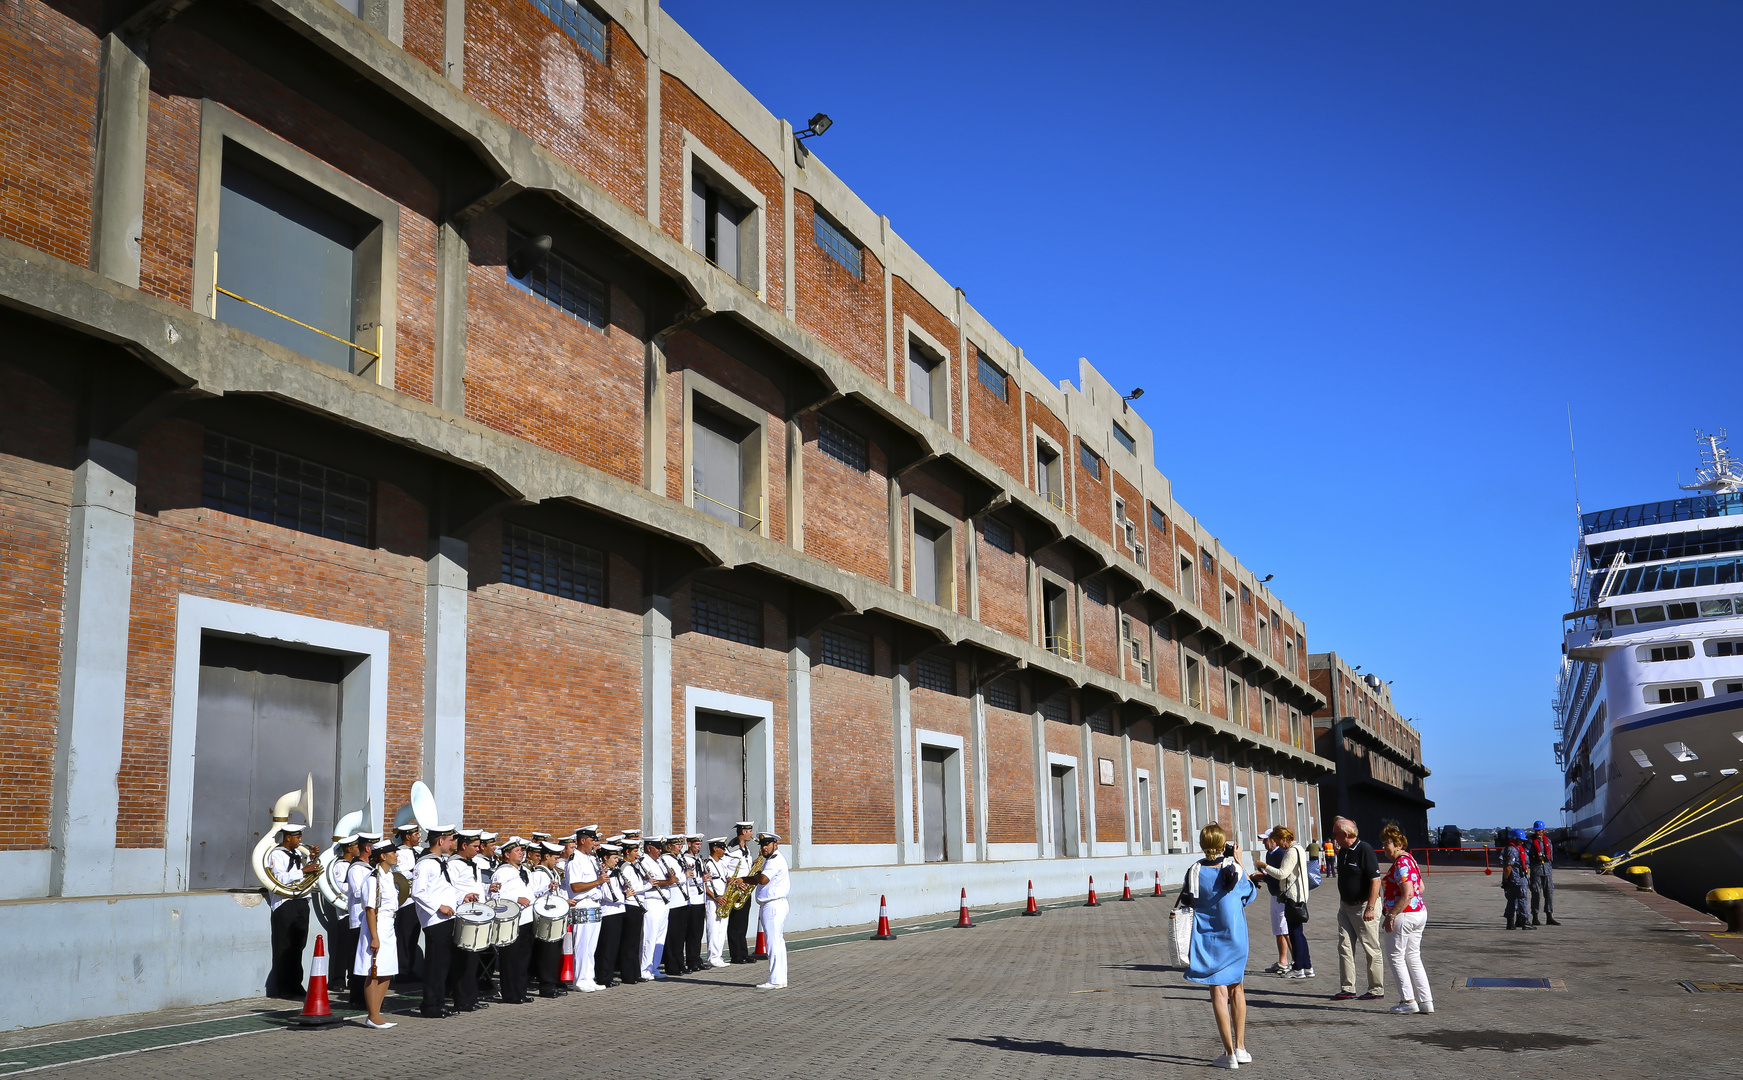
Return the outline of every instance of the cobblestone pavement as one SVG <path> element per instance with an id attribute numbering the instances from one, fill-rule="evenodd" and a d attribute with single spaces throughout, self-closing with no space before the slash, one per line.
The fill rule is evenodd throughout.
<path id="1" fill-rule="evenodd" d="M 71 1043 L 0 1050 L 0 1075 L 49 1064 L 56 1079 L 127 1075 L 132 1080 L 261 1077 L 405 1076 L 635 1074 L 653 1070 L 776 1077 L 1087 1077 L 1181 1075 L 1203 1069 L 1219 1047 L 1206 993 L 1168 967 L 1164 930 L 1169 901 L 1146 897 L 1136 902 L 1053 908 L 1042 917 L 988 920 L 972 931 L 907 932 L 893 942 L 855 941 L 791 953 L 791 990 L 757 992 L 763 966 L 725 968 L 712 974 L 429 1021 L 402 1015 L 397 1029 L 378 1033 L 350 1024 L 315 1032 L 285 1030 L 254 1015 Z M 1256 973 L 1275 958 L 1263 897 L 1250 908 L 1249 1072 L 1288 1077 L 1466 1077 L 1515 1068 L 1541 1080 L 1665 1066 L 1676 1075 L 1735 1075 L 1738 1041 L 1743 1038 L 1743 993 L 1692 993 L 1679 983 L 1743 983 L 1743 962 L 1716 947 L 1698 912 L 1645 907 L 1629 892 L 1575 869 L 1558 872 L 1559 927 L 1509 932 L 1501 928 L 1497 878 L 1438 872 L 1428 878 L 1430 917 L 1424 959 L 1437 991 L 1435 1015 L 1394 1016 L 1387 1001 L 1336 1003 L 1335 890 L 1330 884 L 1314 893 L 1309 937 L 1319 977 L 1288 982 Z M 1457 990 L 1468 976 L 1560 979 L 1566 990 Z M 51 1062 L 215 1035 L 227 1037 L 115 1059 Z"/>

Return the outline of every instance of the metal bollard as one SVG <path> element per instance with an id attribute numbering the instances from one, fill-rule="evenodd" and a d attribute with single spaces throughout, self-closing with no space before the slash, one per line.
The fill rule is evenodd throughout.
<path id="1" fill-rule="evenodd" d="M 1706 904 L 1709 910 L 1724 920 L 1730 933 L 1743 933 L 1743 888 L 1730 887 L 1711 890 L 1706 896 Z"/>
<path id="2" fill-rule="evenodd" d="M 1650 868 L 1643 865 L 1635 864 L 1625 868 L 1623 872 L 1635 885 L 1639 891 L 1654 891 Z"/>

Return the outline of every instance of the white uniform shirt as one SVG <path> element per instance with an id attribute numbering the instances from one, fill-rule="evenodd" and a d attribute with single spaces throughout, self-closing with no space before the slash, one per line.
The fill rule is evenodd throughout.
<path id="1" fill-rule="evenodd" d="M 416 905 L 420 926 L 427 927 L 451 919 L 452 915 L 441 915 L 438 909 L 444 906 L 455 909 L 461 901 L 461 890 L 449 880 L 446 872 L 450 864 L 460 862 L 445 856 L 427 855 L 417 861 L 413 879 L 411 896 Z"/>
<path id="2" fill-rule="evenodd" d="M 669 876 L 676 876 L 678 880 L 677 884 L 666 889 L 668 902 L 675 906 L 686 906 L 690 899 L 686 878 L 686 874 L 680 857 L 669 853 L 659 859 L 662 878 Z"/>
<path id="3" fill-rule="evenodd" d="M 757 886 L 754 898 L 759 904 L 787 898 L 790 891 L 790 881 L 787 862 L 778 850 L 766 859 L 760 872 L 768 878 L 767 883 Z"/>
<path id="4" fill-rule="evenodd" d="M 710 858 L 704 865 L 704 881 L 708 896 L 711 901 L 717 901 L 724 898 L 727 888 L 727 876 L 722 867 L 723 860 Z"/>
<path id="5" fill-rule="evenodd" d="M 686 868 L 686 882 L 691 906 L 700 906 L 707 902 L 706 892 L 702 875 L 702 857 L 695 855 L 686 854 L 680 857 Z"/>
<path id="6" fill-rule="evenodd" d="M 530 901 L 537 898 L 533 888 L 533 872 L 522 865 L 518 867 L 505 862 L 497 867 L 493 874 L 493 883 L 500 886 L 498 897 L 518 903 L 520 899 L 524 898 Z M 526 925 L 532 922 L 534 916 L 530 905 L 521 909 L 519 924 Z"/>
<path id="7" fill-rule="evenodd" d="M 645 909 L 646 905 L 644 899 L 651 891 L 635 862 L 626 859 L 620 866 L 619 882 L 625 895 L 625 905 Z"/>
<path id="8" fill-rule="evenodd" d="M 497 863 L 490 857 L 481 853 L 472 857 L 471 861 L 476 881 L 487 886 L 493 882 L 493 873 Z"/>
<path id="9" fill-rule="evenodd" d="M 367 861 L 360 859 L 349 863 L 344 878 L 346 887 L 345 895 L 348 905 L 349 925 L 354 929 L 362 926 L 365 894 L 368 880 L 375 873 Z"/>
<path id="10" fill-rule="evenodd" d="M 540 898 L 550 893 L 555 885 L 550 869 L 542 866 L 529 870 L 534 899 Z"/>
<path id="11" fill-rule="evenodd" d="M 396 864 L 393 872 L 409 884 L 413 881 L 418 854 L 415 848 L 409 845 L 398 845 L 396 852 Z M 404 900 L 399 902 L 398 908 L 403 908 L 414 903 L 409 891 Z"/>
<path id="12" fill-rule="evenodd" d="M 593 856 L 578 851 L 566 864 L 563 882 L 565 893 L 582 908 L 600 907 L 602 886 L 597 886 L 577 892 L 571 887 L 577 883 L 595 880 L 601 876 L 599 861 Z"/>
<path id="13" fill-rule="evenodd" d="M 615 872 L 607 875 L 607 880 L 597 890 L 600 895 L 599 904 L 602 918 L 622 913 L 625 906 L 623 887 Z"/>
<path id="14" fill-rule="evenodd" d="M 637 860 L 636 869 L 640 877 L 647 883 L 647 888 L 641 892 L 645 907 L 651 903 L 670 903 L 670 889 L 655 887 L 653 883 L 662 880 L 668 876 L 668 871 L 663 865 L 663 858 L 658 860 L 644 853 Z"/>
<path id="15" fill-rule="evenodd" d="M 265 861 L 269 873 L 274 881 L 285 887 L 295 887 L 304 880 L 303 870 L 305 861 L 301 853 L 287 849 L 280 844 L 273 847 L 268 853 Z M 292 898 L 275 893 L 268 892 L 269 908 L 274 911 Z"/>

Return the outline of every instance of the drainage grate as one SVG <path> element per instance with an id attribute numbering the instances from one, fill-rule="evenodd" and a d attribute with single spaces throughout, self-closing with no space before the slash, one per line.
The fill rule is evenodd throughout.
<path id="1" fill-rule="evenodd" d="M 1679 984 L 1691 993 L 1743 993 L 1743 983 L 1735 982 L 1696 982 L 1688 980 L 1682 980 Z"/>
<path id="2" fill-rule="evenodd" d="M 1471 989 L 1534 989 L 1557 990 L 1566 989 L 1562 980 L 1543 978 L 1506 978 L 1468 977 L 1464 982 L 1462 988 Z"/>

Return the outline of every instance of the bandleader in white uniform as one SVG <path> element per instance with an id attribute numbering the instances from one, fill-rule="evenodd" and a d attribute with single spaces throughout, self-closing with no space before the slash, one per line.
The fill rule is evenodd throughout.
<path id="1" fill-rule="evenodd" d="M 669 909 L 677 879 L 676 873 L 664 864 L 665 838 L 647 837 L 643 841 L 644 851 L 635 865 L 649 887 L 642 897 L 644 912 L 640 939 L 639 978 L 662 980 L 667 977 L 661 969 L 666 940 Z"/>
<path id="2" fill-rule="evenodd" d="M 784 924 L 789 906 L 790 878 L 787 862 L 779 850 L 780 838 L 772 833 L 759 834 L 758 840 L 764 860 L 760 873 L 745 880 L 756 887 L 755 898 L 760 906 L 760 926 L 766 938 L 770 965 L 768 981 L 758 985 L 757 989 L 779 989 L 787 987 L 787 953 L 784 941 Z"/>
<path id="3" fill-rule="evenodd" d="M 601 903 L 607 876 L 594 852 L 599 845 L 597 825 L 578 828 L 576 835 L 577 849 L 564 866 L 564 883 L 570 899 L 575 903 L 577 914 L 575 953 L 576 985 L 583 993 L 591 993 L 601 988 L 596 981 L 597 955 L 602 918 Z"/>
<path id="4" fill-rule="evenodd" d="M 705 911 L 707 943 L 707 965 L 718 969 L 731 965 L 722 957 L 726 944 L 728 920 L 717 915 L 718 903 L 725 897 L 728 875 L 723 871 L 722 862 L 727 843 L 725 837 L 716 837 L 709 841 L 709 856 L 704 865 L 704 881 L 706 893 Z"/>

